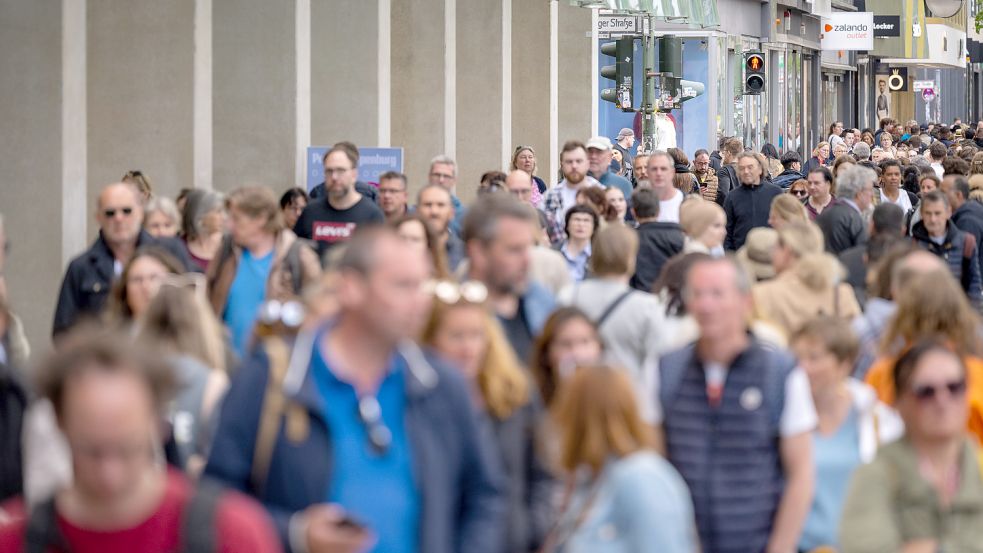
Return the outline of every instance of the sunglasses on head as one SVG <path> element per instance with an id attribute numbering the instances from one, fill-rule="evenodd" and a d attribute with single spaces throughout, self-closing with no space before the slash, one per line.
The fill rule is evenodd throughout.
<path id="1" fill-rule="evenodd" d="M 479 304 L 484 303 L 488 297 L 488 291 L 483 283 L 476 281 L 469 281 L 459 284 L 452 281 L 441 280 L 437 281 L 432 281 L 427 284 L 427 291 L 444 303 L 450 305 L 456 304 L 463 299 L 466 303 Z"/>
<path id="2" fill-rule="evenodd" d="M 937 397 L 942 395 L 943 390 L 947 390 L 949 397 L 961 397 L 965 392 L 967 388 L 967 384 L 965 379 L 946 383 L 938 386 L 930 385 L 922 385 L 914 386 L 912 390 L 914 397 L 920 401 L 929 401 Z"/>
<path id="3" fill-rule="evenodd" d="M 114 208 L 105 209 L 103 212 L 106 218 L 111 218 L 115 217 L 118 212 L 121 212 L 124 216 L 128 216 L 132 214 L 134 210 L 131 206 L 118 209 Z"/>

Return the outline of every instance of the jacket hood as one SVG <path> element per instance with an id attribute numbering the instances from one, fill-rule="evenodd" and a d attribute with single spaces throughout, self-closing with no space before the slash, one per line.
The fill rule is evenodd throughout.
<path id="1" fill-rule="evenodd" d="M 930 237 L 923 221 L 918 221 L 912 228 L 912 237 L 921 241 L 928 242 L 932 241 Z M 946 237 L 944 243 L 951 242 L 955 237 L 957 233 L 957 229 L 950 219 L 946 224 Z"/>

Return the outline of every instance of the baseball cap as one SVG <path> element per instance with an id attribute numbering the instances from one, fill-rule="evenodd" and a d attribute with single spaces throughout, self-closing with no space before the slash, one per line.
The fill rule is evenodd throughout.
<path id="1" fill-rule="evenodd" d="M 602 136 L 595 136 L 589 140 L 586 144 L 586 149 L 594 149 L 606 151 L 612 149 L 612 143 L 608 137 Z"/>
<path id="2" fill-rule="evenodd" d="M 633 137 L 634 133 L 633 129 L 629 128 L 622 128 L 619 132 L 617 136 L 617 139 L 621 139 L 627 137 Z"/>

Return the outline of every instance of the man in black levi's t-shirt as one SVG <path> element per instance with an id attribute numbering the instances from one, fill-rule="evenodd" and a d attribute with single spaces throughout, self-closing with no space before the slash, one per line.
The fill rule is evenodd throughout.
<path id="1" fill-rule="evenodd" d="M 326 154 L 324 161 L 325 185 L 327 194 L 323 197 L 313 201 L 306 207 L 296 223 L 294 231 L 297 236 L 314 241 L 323 264 L 323 254 L 337 243 L 347 241 L 359 226 L 384 223 L 384 215 L 377 205 L 355 190 L 355 183 L 357 179 L 357 165 L 350 153 L 341 148 L 334 148 Z"/>

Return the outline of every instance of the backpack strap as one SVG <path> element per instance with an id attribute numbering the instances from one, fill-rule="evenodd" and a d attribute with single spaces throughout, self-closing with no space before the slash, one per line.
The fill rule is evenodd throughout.
<path id="1" fill-rule="evenodd" d="M 284 261 L 285 265 L 291 276 L 291 281 L 292 291 L 295 295 L 299 295 L 303 285 L 303 269 L 301 261 L 301 248 L 305 245 L 300 241 L 303 239 L 297 238 L 291 244 L 285 256 Z"/>
<path id="2" fill-rule="evenodd" d="M 596 322 L 596 325 L 599 329 L 604 323 L 625 300 L 631 295 L 634 290 L 629 288 L 612 301 L 605 309 L 598 318 Z"/>
<path id="3" fill-rule="evenodd" d="M 195 492 L 184 508 L 180 538 L 181 542 L 179 551 L 183 553 L 211 553 L 217 550 L 216 517 L 219 503 L 225 492 L 220 485 L 208 479 L 202 479 L 198 484 Z"/>
<path id="4" fill-rule="evenodd" d="M 57 514 L 53 497 L 49 499 L 31 509 L 25 533 L 24 548 L 24 553 L 45 553 L 52 551 L 66 553 L 70 551 L 63 535 L 57 523 Z"/>
<path id="5" fill-rule="evenodd" d="M 262 339 L 269 362 L 269 371 L 268 380 L 261 409 L 253 457 L 251 476 L 251 485 L 256 495 L 261 497 L 265 486 L 277 438 L 285 410 L 286 398 L 283 392 L 283 384 L 289 364 L 290 348 L 282 337 L 272 335 Z"/>

